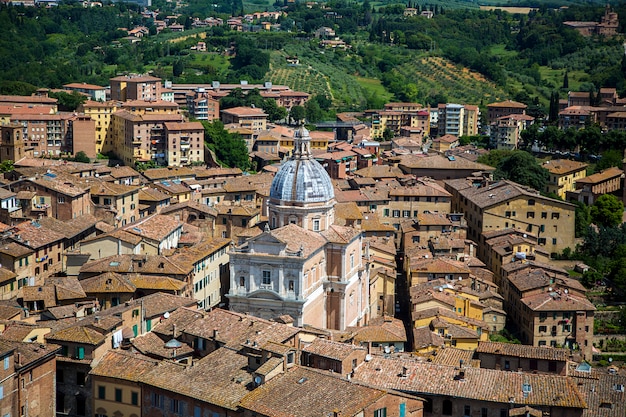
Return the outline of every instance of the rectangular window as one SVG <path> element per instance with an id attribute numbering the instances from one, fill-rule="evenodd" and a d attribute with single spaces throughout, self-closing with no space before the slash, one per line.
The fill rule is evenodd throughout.
<path id="1" fill-rule="evenodd" d="M 403 210 L 402 215 L 402 217 L 406 218 L 410 217 L 410 210 Z"/>
<path id="2" fill-rule="evenodd" d="M 393 217 L 397 218 L 400 217 L 400 210 L 393 210 Z"/>
<path id="3" fill-rule="evenodd" d="M 98 398 L 101 399 L 105 399 L 106 397 L 106 387 L 104 386 L 98 386 Z"/>
<path id="4" fill-rule="evenodd" d="M 131 404 L 136 406 L 140 403 L 139 402 L 138 392 L 133 392 L 135 391 L 131 392 Z"/>
<path id="5" fill-rule="evenodd" d="M 10 365 L 10 356 L 6 356 L 3 361 L 4 365 L 4 370 L 5 370 L 9 369 Z"/>
<path id="6" fill-rule="evenodd" d="M 533 199 L 529 199 L 528 201 L 528 205 L 530 206 L 534 206 L 535 204 L 535 200 Z"/>
<path id="7" fill-rule="evenodd" d="M 184 402 L 176 399 L 171 399 L 170 402 L 170 412 L 181 415 L 183 414 L 183 406 Z"/>
<path id="8" fill-rule="evenodd" d="M 151 399 L 153 408 L 154 407 L 158 407 L 156 408 L 164 409 L 164 396 L 160 394 L 152 393 L 152 397 Z"/>
<path id="9" fill-rule="evenodd" d="M 76 379 L 77 385 L 82 386 L 86 385 L 85 384 L 85 373 L 83 372 L 77 372 L 76 375 Z"/>
<path id="10" fill-rule="evenodd" d="M 77 346 L 75 350 L 76 359 L 82 360 L 83 358 L 84 360 L 84 347 L 82 346 Z"/>
<path id="11" fill-rule="evenodd" d="M 386 408 L 381 408 L 374 411 L 374 417 L 386 417 Z"/>
<path id="12" fill-rule="evenodd" d="M 482 408 L 481 409 L 481 417 L 488 417 L 488 409 L 484 407 Z"/>
<path id="13" fill-rule="evenodd" d="M 384 217 L 389 217 L 389 209 L 384 209 L 383 212 Z"/>
<path id="14" fill-rule="evenodd" d="M 115 401 L 118 402 L 122 402 L 122 389 L 116 388 L 115 391 Z"/>
<path id="15" fill-rule="evenodd" d="M 543 219 L 547 219 L 547 212 L 542 212 L 541 214 L 541 218 Z"/>
<path id="16" fill-rule="evenodd" d="M 313 221 L 313 230 L 315 231 L 319 231 L 320 229 L 320 220 L 316 220 L 318 219 L 314 220 Z"/>
<path id="17" fill-rule="evenodd" d="M 471 407 L 468 405 L 464 405 L 464 416 L 470 416 L 471 414 Z"/>
<path id="18" fill-rule="evenodd" d="M 202 408 L 201 410 L 200 406 L 195 405 L 194 408 L 194 416 L 192 417 L 202 417 Z"/>
<path id="19" fill-rule="evenodd" d="M 530 211 L 528 212 L 527 213 L 527 218 L 534 218 L 535 216 L 535 212 Z"/>
<path id="20" fill-rule="evenodd" d="M 539 326 L 539 332 L 542 333 L 547 331 L 547 326 Z"/>
<path id="21" fill-rule="evenodd" d="M 552 240 L 552 244 L 555 245 L 557 244 L 557 238 L 553 238 Z"/>
<path id="22" fill-rule="evenodd" d="M 264 270 L 263 272 L 262 270 L 262 284 L 265 285 L 271 285 L 271 271 Z"/>
<path id="23" fill-rule="evenodd" d="M 558 213 L 554 213 L 554 211 L 551 215 L 551 219 L 559 219 L 560 214 Z"/>

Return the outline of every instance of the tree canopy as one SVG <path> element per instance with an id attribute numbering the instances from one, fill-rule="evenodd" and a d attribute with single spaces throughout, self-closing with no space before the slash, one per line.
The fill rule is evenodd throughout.
<path id="1" fill-rule="evenodd" d="M 205 131 L 205 141 L 210 149 L 214 151 L 219 161 L 229 167 L 238 167 L 244 171 L 248 170 L 250 166 L 248 151 L 246 144 L 239 134 L 229 133 L 224 127 L 223 123 L 219 121 L 210 122 L 206 121 L 202 121 Z"/>
<path id="2" fill-rule="evenodd" d="M 540 191 L 543 191 L 549 177 L 548 171 L 539 164 L 533 155 L 524 151 L 516 150 L 505 156 L 498 162 L 494 176 L 497 179 L 507 179 L 523 185 L 528 186 Z"/>
<path id="3" fill-rule="evenodd" d="M 610 194 L 604 194 L 597 198 L 590 210 L 590 214 L 592 222 L 599 226 L 608 227 L 613 227 L 622 223 L 624 208 L 624 203 L 616 197 Z"/>

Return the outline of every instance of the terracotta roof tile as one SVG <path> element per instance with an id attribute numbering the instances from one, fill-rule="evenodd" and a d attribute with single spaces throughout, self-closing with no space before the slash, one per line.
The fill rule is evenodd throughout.
<path id="1" fill-rule="evenodd" d="M 165 341 L 156 334 L 151 331 L 140 336 L 133 338 L 131 342 L 133 347 L 143 354 L 153 357 L 157 357 L 165 359 L 176 358 L 183 356 L 190 356 L 194 351 L 194 349 L 185 343 L 181 343 L 180 347 L 175 349 L 166 347 L 166 343 L 170 340 Z"/>
<path id="2" fill-rule="evenodd" d="M 523 358 L 548 360 L 559 361 L 568 361 L 571 355 L 569 349 L 564 349 L 549 347 L 541 347 L 524 345 L 507 343 L 481 341 L 476 349 L 476 353 L 484 353 Z"/>
<path id="3" fill-rule="evenodd" d="M 132 352 L 121 350 L 110 350 L 105 354 L 94 368 L 90 371 L 90 375 L 99 376 L 134 382 L 138 382 L 142 375 L 150 371 L 158 366 L 158 361 L 152 359 L 137 352 Z"/>
<path id="4" fill-rule="evenodd" d="M 53 331 L 45 336 L 47 340 L 51 340 L 53 342 L 70 342 L 79 343 L 96 346 L 104 342 L 106 338 L 104 334 L 90 327 L 78 324 L 77 325 L 56 331 Z"/>
<path id="5" fill-rule="evenodd" d="M 136 288 L 127 277 L 113 272 L 106 272 L 96 276 L 81 280 L 80 283 L 86 294 L 103 293 L 135 293 Z"/>
<path id="6" fill-rule="evenodd" d="M 252 375 L 247 371 L 248 363 L 248 358 L 230 349 L 222 348 L 210 354 L 198 361 L 190 368 L 161 361 L 159 366 L 140 376 L 139 382 L 145 384 L 232 410 L 237 410 L 241 399 L 249 393 L 249 388 L 252 384 Z M 193 384 L 188 383 L 193 380 Z"/>
<path id="7" fill-rule="evenodd" d="M 463 368 L 464 376 L 459 378 L 459 367 L 422 363 L 411 359 L 397 358 L 385 358 L 374 356 L 370 362 L 365 362 L 355 370 L 352 380 L 383 388 L 424 395 L 450 396 L 456 398 L 516 405 L 528 405 L 579 409 L 585 409 L 587 404 L 577 389 L 574 381 L 568 377 L 502 371 L 470 367 Z M 523 384 L 529 384 L 532 391 L 524 395 Z M 403 377 L 403 368 L 406 369 L 406 377 Z"/>
<path id="8" fill-rule="evenodd" d="M 452 347 L 446 347 L 439 350 L 428 359 L 434 364 L 441 365 L 453 366 L 459 367 L 462 360 L 463 366 L 469 366 L 471 365 L 474 352 L 473 350 L 465 350 Z"/>
<path id="9" fill-rule="evenodd" d="M 316 338 L 308 345 L 303 348 L 302 351 L 319 356 L 329 358 L 335 360 L 342 361 L 351 355 L 355 350 L 365 350 L 362 348 L 349 344 L 327 340 L 326 339 Z"/>
<path id="10" fill-rule="evenodd" d="M 385 395 L 384 391 L 352 383 L 327 373 L 312 369 L 296 366 L 283 374 L 274 378 L 257 388 L 241 400 L 241 406 L 261 415 L 279 417 L 297 416 L 302 417 L 330 415 L 334 412 L 338 412 L 342 415 L 349 416 L 356 416 L 371 404 Z"/>
<path id="11" fill-rule="evenodd" d="M 185 329 L 184 332 L 190 335 L 216 340 L 221 344 L 234 347 L 238 349 L 243 345 L 254 345 L 261 346 L 268 341 L 283 343 L 289 340 L 299 333 L 300 329 L 291 326 L 221 309 L 214 309 L 201 319 L 189 324 Z M 217 337 L 214 336 L 214 330 L 217 330 Z"/>

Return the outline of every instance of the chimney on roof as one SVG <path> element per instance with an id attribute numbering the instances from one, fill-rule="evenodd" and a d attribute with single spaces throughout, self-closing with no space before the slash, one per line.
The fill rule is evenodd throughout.
<path id="1" fill-rule="evenodd" d="M 173 332 L 172 338 L 175 339 L 176 339 L 177 331 L 176 324 L 173 324 L 173 328 L 172 332 Z"/>
<path id="2" fill-rule="evenodd" d="M 216 339 L 218 337 L 219 333 L 218 329 L 216 328 L 214 328 L 213 331 L 213 338 Z"/>

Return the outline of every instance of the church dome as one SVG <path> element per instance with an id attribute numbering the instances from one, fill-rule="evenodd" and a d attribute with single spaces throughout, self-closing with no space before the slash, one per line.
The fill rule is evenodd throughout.
<path id="1" fill-rule="evenodd" d="M 284 162 L 272 181 L 269 198 L 286 202 L 303 203 L 324 203 L 334 198 L 334 190 L 330 177 L 320 163 L 313 159 L 310 150 L 310 137 L 307 129 L 300 127 L 294 134 L 294 151 L 291 159 Z"/>

